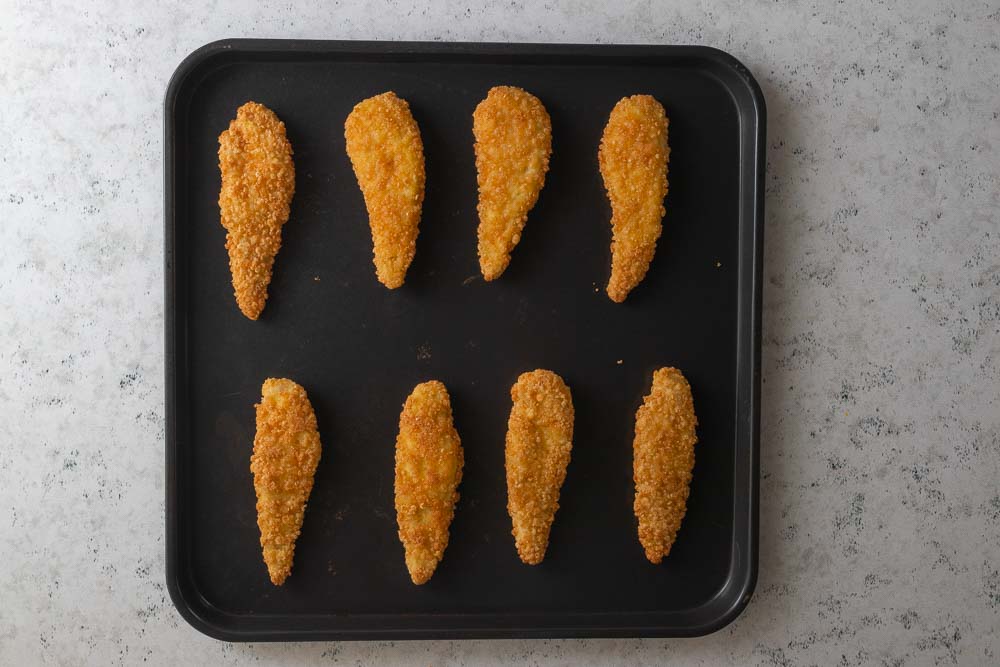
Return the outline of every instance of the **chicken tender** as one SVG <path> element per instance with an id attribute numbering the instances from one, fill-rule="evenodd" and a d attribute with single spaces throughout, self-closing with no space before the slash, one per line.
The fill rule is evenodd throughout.
<path id="1" fill-rule="evenodd" d="M 399 288 L 404 282 L 407 270 L 414 257 L 425 187 L 425 172 L 423 146 L 419 129 L 410 111 L 408 103 L 390 91 L 363 101 L 356 105 L 345 122 L 346 148 L 367 207 L 374 248 L 374 262 L 378 280 L 389 289 Z"/>
<path id="2" fill-rule="evenodd" d="M 651 563 L 658 564 L 669 553 L 684 516 L 695 459 L 694 450 L 697 423 L 689 384 L 680 371 L 674 368 L 661 368 L 654 373 L 651 390 L 636 414 L 635 437 L 633 446 L 635 494 L 634 511 L 638 521 L 638 536 L 647 558 Z"/>
<path id="3" fill-rule="evenodd" d="M 479 197 L 478 253 L 482 275 L 487 282 L 498 278 L 508 266 L 512 251 L 519 242 L 529 212 L 536 203 L 543 187 L 552 149 L 551 121 L 542 103 L 529 93 L 517 87 L 501 86 L 492 88 L 473 114 L 473 124 Z"/>
<path id="4" fill-rule="evenodd" d="M 574 418 L 574 410 L 570 391 L 559 375 L 547 370 L 536 370 L 521 375 L 510 391 L 513 404 L 509 419 L 505 450 L 508 497 L 508 511 L 512 520 L 512 531 L 519 556 L 524 563 L 534 565 L 543 560 L 548 544 L 550 529 L 559 505 L 558 500 L 571 455 Z"/>
<path id="5" fill-rule="evenodd" d="M 599 148 L 599 164 L 612 210 L 612 267 L 607 292 L 612 301 L 622 303 L 631 290 L 643 280 L 653 259 L 662 228 L 663 202 L 668 190 L 667 174 L 669 157 L 668 134 L 668 120 L 661 104 L 649 95 L 637 95 L 619 100 L 611 113 Z"/>
<path id="6" fill-rule="evenodd" d="M 272 583 L 281 586 L 291 571 L 296 541 L 302 525 L 307 502 L 313 486 L 314 476 L 321 454 L 321 444 L 314 412 L 305 390 L 289 379 L 267 379 L 263 384 L 261 402 L 256 405 L 256 434 L 250 464 L 257 500 L 258 524 L 263 555 Z"/>
<path id="7" fill-rule="evenodd" d="M 444 384 L 438 381 L 429 381 L 416 386 L 404 404 L 400 417 L 395 460 L 395 502 L 399 537 L 404 547 L 406 565 L 414 584 L 423 584 L 430 579 L 442 557 L 449 540 L 449 529 L 459 496 L 457 489 L 462 477 L 464 461 L 460 438 L 454 427 L 449 395 Z"/>
<path id="8" fill-rule="evenodd" d="M 232 281 L 238 306 L 248 319 L 257 320 L 265 306 L 274 261 L 281 244 L 281 228 L 289 219 L 290 205 L 295 189 L 295 171 L 292 156 L 292 148 L 286 136 L 285 126 L 269 108 L 254 102 L 248 102 L 237 110 L 237 117 L 220 136 L 218 153 L 222 184 L 219 199 L 221 223 L 227 232 L 226 246 L 229 256 Z"/>

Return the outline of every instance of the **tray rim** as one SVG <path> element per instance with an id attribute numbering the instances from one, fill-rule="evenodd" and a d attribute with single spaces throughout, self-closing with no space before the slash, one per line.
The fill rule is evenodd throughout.
<path id="1" fill-rule="evenodd" d="M 165 511 L 165 571 L 168 594 L 181 616 L 200 633 L 224 641 L 303 641 L 510 638 L 688 637 L 708 635 L 732 623 L 747 607 L 757 584 L 759 536 L 759 452 L 761 331 L 766 105 L 761 88 L 747 68 L 728 52 L 704 45 L 646 45 L 267 39 L 232 38 L 211 42 L 186 55 L 169 80 L 164 99 Z M 722 611 L 696 624 L 663 624 L 654 612 L 559 612 L 524 614 L 358 614 L 364 622 L 333 628 L 304 628 L 296 630 L 239 629 L 218 619 L 247 619 L 218 611 L 188 582 L 182 581 L 179 545 L 177 336 L 178 332 L 176 244 L 175 107 L 198 70 L 229 54 L 303 55 L 415 56 L 447 58 L 550 56 L 615 64 L 664 58 L 702 60 L 714 67 L 712 73 L 734 97 L 738 93 L 747 96 L 752 118 L 745 118 L 739 103 L 740 148 L 737 305 L 736 402 L 736 430 L 737 450 L 734 480 L 745 474 L 747 502 L 734 493 L 734 548 L 736 559 L 730 577 L 716 596 L 693 610 L 722 606 Z M 348 621 L 349 616 L 304 614 L 295 618 L 337 618 Z M 403 626 L 377 627 L 381 620 L 402 619 Z M 564 619 L 572 616 L 577 624 L 551 623 L 551 618 Z M 284 615 L 251 615 L 254 619 L 288 618 Z M 474 622 L 507 617 L 512 623 Z M 740 457 L 741 443 L 747 451 Z"/>

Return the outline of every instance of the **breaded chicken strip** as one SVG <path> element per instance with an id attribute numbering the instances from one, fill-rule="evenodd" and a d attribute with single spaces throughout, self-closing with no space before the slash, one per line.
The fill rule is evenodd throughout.
<path id="1" fill-rule="evenodd" d="M 486 281 L 494 280 L 502 274 L 510 262 L 510 254 L 519 241 L 529 213 L 537 201 L 548 170 L 552 141 L 550 118 L 542 103 L 528 92 L 516 87 L 501 86 L 492 88 L 473 113 L 477 175 L 479 190 L 479 211 L 478 248 L 481 271 Z"/>
<path id="2" fill-rule="evenodd" d="M 668 121 L 663 108 L 652 96 L 637 95 L 619 100 L 611 113 L 599 148 L 599 164 L 612 209 L 612 266 L 607 292 L 612 300 L 619 303 L 624 301 L 630 291 L 642 281 L 651 263 L 662 230 L 663 202 L 668 190 L 667 174 L 669 157 L 668 134 Z"/>
<path id="3" fill-rule="evenodd" d="M 321 455 L 321 446 L 315 414 L 304 389 L 289 379 L 267 379 L 262 386 L 262 400 L 256 406 L 256 434 L 250 465 L 257 497 L 258 524 L 263 555 L 272 583 L 280 586 L 290 574 L 296 541 L 302 525 L 307 502 L 313 486 L 314 475 Z"/>
<path id="4" fill-rule="evenodd" d="M 407 270 L 415 254 L 425 183 L 423 146 L 418 126 L 410 111 L 408 103 L 390 91 L 365 100 L 356 105 L 345 122 L 346 148 L 367 206 L 374 248 L 374 262 L 378 280 L 391 290 L 403 285 Z"/>
<path id="5" fill-rule="evenodd" d="M 637 518 L 639 539 L 649 561 L 657 565 L 669 553 L 685 513 L 694 462 L 694 446 L 697 441 L 695 429 L 697 424 L 690 387 L 681 372 L 674 368 L 661 368 L 654 373 L 651 390 L 636 414 L 635 436 L 633 445 L 635 490 L 634 511 Z"/>
<path id="6" fill-rule="evenodd" d="M 395 482 L 395 505 L 400 539 L 404 547 L 406 565 L 414 584 L 423 584 L 430 579 L 442 557 L 449 540 L 449 529 L 459 496 L 457 488 L 461 480 L 464 462 L 460 438 L 454 427 L 449 395 L 444 384 L 438 381 L 429 381 L 416 386 L 404 404 L 399 423 L 399 433 L 396 445 Z"/>
<path id="7" fill-rule="evenodd" d="M 232 281 L 238 306 L 246 317 L 256 321 L 265 306 L 275 257 L 281 245 L 281 229 L 289 217 L 290 205 L 295 189 L 295 172 L 292 156 L 292 148 L 286 136 L 284 125 L 271 110 L 256 102 L 248 102 L 237 110 L 237 117 L 220 136 L 218 153 L 222 184 L 219 199 L 221 222 L 227 233 L 226 247 L 229 254 Z"/>
<path id="8" fill-rule="evenodd" d="M 538 369 L 521 375 L 510 391 L 513 404 L 509 419 L 505 450 L 508 497 L 508 511 L 512 520 L 512 531 L 519 556 L 524 563 L 533 565 L 542 562 L 547 548 L 550 530 L 559 505 L 558 500 L 571 455 L 574 418 L 574 410 L 570 391 L 560 376 L 550 371 Z"/>

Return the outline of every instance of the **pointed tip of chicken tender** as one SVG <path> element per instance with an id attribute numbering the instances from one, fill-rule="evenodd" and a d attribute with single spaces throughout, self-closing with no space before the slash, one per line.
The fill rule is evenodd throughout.
<path id="1" fill-rule="evenodd" d="M 429 381 L 416 386 L 405 402 L 400 416 L 395 465 L 395 502 L 399 537 L 404 547 L 406 565 L 414 584 L 421 585 L 429 580 L 442 558 L 449 540 L 449 530 L 459 496 L 457 489 L 462 477 L 464 461 L 460 438 L 454 426 L 449 394 L 444 384 L 438 381 Z"/>
<path id="2" fill-rule="evenodd" d="M 407 271 L 415 255 L 425 184 L 425 171 L 423 147 L 420 131 L 407 102 L 390 91 L 364 100 L 356 105 L 345 121 L 346 148 L 366 204 L 373 241 L 373 259 L 378 280 L 389 289 L 399 288 L 404 282 Z"/>
<path id="3" fill-rule="evenodd" d="M 530 211 L 536 203 L 543 187 L 552 149 L 551 121 L 546 109 L 538 98 L 518 87 L 500 86 L 491 89 L 486 98 L 475 109 L 473 119 L 479 200 L 478 248 L 481 271 L 486 282 L 498 278 L 508 266 L 512 251 L 519 242 Z"/>
<path id="4" fill-rule="evenodd" d="M 659 564 L 664 556 L 668 556 L 686 512 L 686 506 L 695 458 L 694 447 L 697 441 L 696 429 L 697 423 L 690 386 L 681 372 L 675 368 L 661 368 L 654 373 L 651 389 L 636 414 L 635 435 L 633 446 L 635 494 L 634 511 L 638 521 L 638 536 L 647 558 L 652 564 Z"/>
<path id="5" fill-rule="evenodd" d="M 289 379 L 267 379 L 262 386 L 262 400 L 256 407 L 256 432 L 250 464 L 257 498 L 258 523 L 263 557 L 273 584 L 281 586 L 291 572 L 296 541 L 301 529 L 307 502 L 313 486 L 314 476 L 321 454 L 321 444 L 314 412 L 305 390 Z"/>
<path id="6" fill-rule="evenodd" d="M 505 461 L 508 495 L 508 511 L 512 520 L 512 531 L 519 556 L 524 563 L 532 565 L 541 563 L 547 549 L 550 531 L 559 503 L 560 492 L 571 456 L 574 419 L 574 410 L 570 391 L 560 376 L 548 370 L 539 369 L 521 375 L 511 389 L 512 407 L 508 423 L 505 452 Z"/>
<path id="7" fill-rule="evenodd" d="M 650 95 L 636 95 L 621 99 L 611 112 L 599 149 L 599 164 L 612 210 L 612 267 L 607 289 L 608 296 L 615 302 L 622 303 L 631 290 L 643 280 L 654 257 L 657 241 L 662 233 L 663 202 L 668 190 L 667 172 L 670 152 L 668 142 L 668 120 L 661 104 Z"/>
<path id="8" fill-rule="evenodd" d="M 285 126 L 269 108 L 254 102 L 248 102 L 237 110 L 237 116 L 220 136 L 218 154 L 222 185 L 219 197 L 221 223 L 227 231 L 226 247 L 229 254 L 233 285 L 237 304 L 246 317 L 256 321 L 265 306 L 275 257 L 281 245 L 281 229 L 289 217 L 290 205 L 295 189 L 295 173 L 291 146 L 286 136 Z"/>

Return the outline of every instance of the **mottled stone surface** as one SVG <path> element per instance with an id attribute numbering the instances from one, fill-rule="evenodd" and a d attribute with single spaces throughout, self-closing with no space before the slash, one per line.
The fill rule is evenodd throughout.
<path id="1" fill-rule="evenodd" d="M 426 2 L 256 3 L 223 1 L 166 7 L 134 2 L 0 2 L 0 664 L 161 663 L 530 664 L 838 664 L 849 665 L 996 664 L 1000 657 L 1000 215 L 1000 2 L 836 2 L 638 1 L 439 3 Z M 205 42 L 231 36 L 583 42 L 700 43 L 727 49 L 749 66 L 764 90 L 769 108 L 764 337 L 760 577 L 755 598 L 741 618 L 714 636 L 692 640 L 500 641 L 231 646 L 199 635 L 174 612 L 163 584 L 162 94 L 169 76 L 182 57 Z"/>

